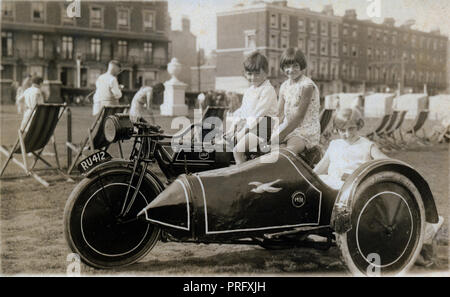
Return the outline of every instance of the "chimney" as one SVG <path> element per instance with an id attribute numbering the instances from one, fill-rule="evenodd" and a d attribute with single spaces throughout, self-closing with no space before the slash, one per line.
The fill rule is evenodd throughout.
<path id="1" fill-rule="evenodd" d="M 395 19 L 393 18 L 385 18 L 383 22 L 383 24 L 387 25 L 388 26 L 393 27 L 395 24 Z"/>
<path id="2" fill-rule="evenodd" d="M 401 27 L 411 29 L 412 26 L 415 25 L 415 21 L 414 19 L 410 19 L 406 21 L 404 21 L 406 22 L 402 24 Z"/>
<path id="3" fill-rule="evenodd" d="M 287 7 L 287 1 L 285 0 L 281 0 L 283 1 L 273 1 L 271 2 L 274 6 L 275 5 L 283 7 Z"/>
<path id="4" fill-rule="evenodd" d="M 185 32 L 190 32 L 190 20 L 186 15 L 182 16 L 182 31 Z"/>
<path id="5" fill-rule="evenodd" d="M 322 11 L 322 13 L 329 16 L 333 16 L 334 14 L 334 10 L 332 5 L 331 4 L 329 5 L 325 5 Z"/>
<path id="6" fill-rule="evenodd" d="M 357 18 L 356 10 L 354 9 L 347 9 L 349 10 L 345 10 L 345 14 L 344 17 L 348 19 L 356 20 Z"/>

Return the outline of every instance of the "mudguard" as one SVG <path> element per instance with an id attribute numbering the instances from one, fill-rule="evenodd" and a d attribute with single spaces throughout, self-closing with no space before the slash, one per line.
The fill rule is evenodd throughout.
<path id="1" fill-rule="evenodd" d="M 367 178 L 372 175 L 382 171 L 392 171 L 403 175 L 412 181 L 419 192 L 425 208 L 425 220 L 430 223 L 438 223 L 438 214 L 433 196 L 429 186 L 425 179 L 413 168 L 408 164 L 398 160 L 392 159 L 382 159 L 368 162 L 359 167 L 346 181 L 338 194 L 331 216 L 331 225 L 337 233 L 345 233 L 351 229 L 351 215 L 356 191 L 359 185 Z"/>
<path id="2" fill-rule="evenodd" d="M 133 168 L 133 163 L 132 161 L 114 158 L 114 159 L 110 160 L 99 165 L 93 168 L 87 172 L 83 174 L 85 177 L 89 178 L 94 176 L 109 169 L 118 168 L 126 168 L 130 170 L 130 172 Z M 148 169 L 147 168 L 146 173 L 147 173 L 145 177 L 147 179 L 153 179 L 158 185 L 161 189 L 160 188 L 161 191 L 165 189 L 165 187 L 162 181 L 152 172 Z"/>

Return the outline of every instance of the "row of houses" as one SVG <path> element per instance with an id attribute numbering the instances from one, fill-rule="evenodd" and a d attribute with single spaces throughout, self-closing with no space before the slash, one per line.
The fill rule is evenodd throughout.
<path id="1" fill-rule="evenodd" d="M 276 86 L 285 78 L 279 68 L 279 60 L 282 52 L 289 47 L 299 48 L 306 54 L 309 65 L 307 72 L 319 85 L 322 93 L 326 95 L 339 92 L 356 92 L 364 90 L 381 91 L 397 89 L 398 85 L 415 92 L 423 89 L 425 83 L 429 92 L 436 93 L 443 91 L 448 85 L 447 65 L 448 61 L 448 38 L 436 30 L 429 32 L 424 32 L 413 29 L 414 21 L 409 21 L 397 27 L 393 18 L 387 18 L 380 24 L 367 20 L 358 19 L 355 10 L 347 10 L 344 16 L 335 15 L 332 6 L 327 4 L 321 12 L 312 11 L 306 8 L 295 8 L 287 6 L 287 1 L 254 1 L 247 5 L 241 4 L 229 10 L 217 14 L 217 52 L 216 89 L 232 90 L 238 86 L 243 89 L 247 84 L 242 74 L 242 61 L 247 53 L 257 50 L 266 55 L 269 61 L 269 77 Z"/>

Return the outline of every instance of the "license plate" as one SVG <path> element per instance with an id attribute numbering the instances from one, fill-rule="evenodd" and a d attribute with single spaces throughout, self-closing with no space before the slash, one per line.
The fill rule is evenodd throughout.
<path id="1" fill-rule="evenodd" d="M 89 170 L 102 163 L 112 159 L 111 155 L 110 155 L 106 152 L 100 151 L 102 152 L 97 152 L 89 156 L 78 164 L 78 169 L 81 173 L 85 173 L 89 171 Z"/>

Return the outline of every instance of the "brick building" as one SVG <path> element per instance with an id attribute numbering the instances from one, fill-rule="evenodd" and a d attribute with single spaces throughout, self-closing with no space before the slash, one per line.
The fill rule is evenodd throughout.
<path id="1" fill-rule="evenodd" d="M 339 83 L 332 80 L 338 76 L 339 56 L 338 50 L 340 41 L 339 34 L 339 26 L 341 19 L 333 14 L 331 7 L 327 6 L 323 13 L 314 12 L 307 9 L 288 8 L 287 1 L 278 1 L 270 3 L 258 2 L 251 5 L 236 7 L 232 10 L 218 13 L 217 20 L 218 31 L 217 58 L 217 71 L 216 88 L 228 90 L 244 89 L 248 84 L 242 75 L 242 62 L 246 54 L 256 50 L 264 54 L 269 60 L 269 77 L 274 85 L 279 86 L 284 77 L 279 68 L 279 60 L 282 53 L 287 47 L 296 47 L 302 49 L 307 56 L 309 61 L 308 74 L 315 79 L 322 91 L 331 92 L 339 89 Z"/>
<path id="2" fill-rule="evenodd" d="M 109 60 L 116 59 L 121 60 L 123 72 L 119 76 L 119 82 L 123 84 L 128 91 L 136 89 L 139 84 L 167 78 L 166 67 L 170 56 L 169 41 L 170 20 L 166 1 L 107 1 L 40 1 L 2 1 L 2 17 L 1 21 L 2 41 L 2 70 L 1 75 L 2 97 L 9 96 L 11 83 L 15 81 L 20 82 L 26 74 L 42 75 L 45 80 L 62 84 L 61 91 L 93 89 L 98 75 L 105 71 Z M 72 18 L 68 17 L 67 6 L 74 3 L 79 3 L 79 15 Z"/>
<path id="3" fill-rule="evenodd" d="M 177 58 L 180 63 L 182 67 L 179 77 L 180 80 L 188 85 L 187 92 L 192 90 L 196 87 L 191 85 L 191 67 L 196 66 L 197 64 L 197 51 L 196 36 L 190 32 L 190 21 L 187 17 L 183 16 L 182 19 L 182 30 L 175 30 L 171 31 L 170 37 L 172 45 L 172 56 Z"/>
<path id="4" fill-rule="evenodd" d="M 216 89 L 242 90 L 248 86 L 242 74 L 242 61 L 247 53 L 257 49 L 269 58 L 269 76 L 274 85 L 278 86 L 285 78 L 279 70 L 279 57 L 285 48 L 294 47 L 302 49 L 308 60 L 307 75 L 314 79 L 321 91 L 322 96 L 338 92 L 359 92 L 364 90 L 383 91 L 394 91 L 401 83 L 409 91 L 422 91 L 426 82 L 429 93 L 433 94 L 445 90 L 448 83 L 446 76 L 447 46 L 448 38 L 435 31 L 428 33 L 412 29 L 412 21 L 397 27 L 393 18 L 386 18 L 382 24 L 373 23 L 369 20 L 358 20 L 355 10 L 347 10 L 342 17 L 334 15 L 332 6 L 325 6 L 322 12 L 315 12 L 308 9 L 287 7 L 287 1 L 275 1 L 269 2 L 255 1 L 248 5 L 241 5 L 217 14 L 217 68 Z M 400 79 L 403 72 L 404 80 Z"/>

